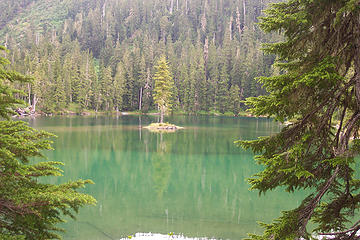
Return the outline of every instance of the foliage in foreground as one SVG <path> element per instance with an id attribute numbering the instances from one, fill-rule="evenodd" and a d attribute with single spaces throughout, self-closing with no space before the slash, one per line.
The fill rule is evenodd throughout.
<path id="1" fill-rule="evenodd" d="M 13 96 L 17 91 L 9 87 L 9 82 L 19 82 L 30 81 L 27 78 L 15 72 L 6 70 L 5 65 L 9 63 L 5 58 L 0 57 L 0 153 L 0 239 L 61 239 L 55 231 L 63 231 L 55 225 L 64 221 L 62 216 L 69 216 L 74 218 L 74 211 L 77 212 L 82 205 L 95 204 L 96 200 L 91 196 L 77 192 L 77 189 L 84 187 L 85 184 L 92 183 L 90 180 L 79 180 L 58 185 L 50 184 L 44 184 L 39 182 L 39 177 L 48 176 L 61 176 L 60 162 L 41 162 L 34 164 L 30 164 L 30 158 L 37 157 L 43 157 L 41 150 L 51 149 L 51 142 L 49 138 L 54 136 L 44 131 L 38 131 L 30 127 L 24 121 L 14 121 L 10 120 L 11 109 L 21 102 L 14 98 Z M 5 50 L 1 46 L 0 50 Z"/>
<path id="2" fill-rule="evenodd" d="M 238 144 L 259 154 L 256 158 L 257 162 L 265 166 L 265 170 L 255 175 L 249 180 L 252 187 L 262 193 L 277 187 L 283 187 L 290 192 L 305 189 L 311 192 L 296 209 L 283 212 L 281 217 L 270 224 L 261 224 L 265 229 L 264 236 L 250 235 L 250 239 L 310 239 L 311 235 L 306 228 L 310 220 L 316 225 L 315 234 L 320 235 L 331 234 L 336 239 L 356 239 L 356 232 L 360 230 L 360 221 L 354 217 L 359 208 L 360 198 L 359 190 L 360 180 L 355 177 L 355 156 L 359 153 L 360 147 L 359 131 L 360 121 L 360 10 L 359 1 L 347 0 L 315 1 L 309 0 L 292 0 L 272 5 L 266 12 L 267 16 L 262 18 L 261 27 L 266 31 L 281 31 L 287 38 L 282 42 L 266 45 L 265 52 L 278 55 L 278 65 L 283 75 L 260 79 L 270 95 L 247 99 L 247 104 L 252 106 L 251 112 L 256 115 L 266 115 L 282 122 L 288 119 L 296 119 L 293 123 L 283 128 L 280 133 L 252 141 L 239 141 Z"/>

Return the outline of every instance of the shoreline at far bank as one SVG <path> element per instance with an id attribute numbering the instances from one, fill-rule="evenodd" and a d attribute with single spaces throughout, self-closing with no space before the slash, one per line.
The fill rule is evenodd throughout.
<path id="1" fill-rule="evenodd" d="M 104 116 L 117 116 L 134 115 L 155 116 L 159 116 L 160 114 L 159 112 L 149 111 L 150 112 L 132 111 L 84 111 L 78 112 L 67 110 L 62 110 L 64 111 L 52 112 L 47 113 L 42 111 L 37 111 L 30 114 L 18 115 L 13 115 L 13 117 L 18 118 L 28 117 L 49 116 L 99 116 L 97 115 Z M 246 111 L 242 111 L 236 114 L 229 112 L 222 113 L 213 111 L 207 112 L 203 112 L 205 111 L 200 112 L 190 113 L 182 111 L 175 111 L 168 115 L 176 116 L 177 115 L 182 116 L 180 115 L 187 116 L 213 116 L 236 117 L 241 117 L 264 118 L 268 118 L 265 116 L 257 116 L 253 115 Z"/>

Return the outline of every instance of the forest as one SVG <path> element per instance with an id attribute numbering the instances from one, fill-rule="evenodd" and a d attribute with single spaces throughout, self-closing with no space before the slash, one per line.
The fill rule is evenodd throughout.
<path id="1" fill-rule="evenodd" d="M 0 1 L 0 172 L 0 239 L 61 239 L 55 224 L 63 222 L 61 216 L 74 217 L 80 207 L 97 203 L 94 197 L 75 191 L 93 181 L 79 180 L 58 185 L 41 183 L 37 177 L 62 175 L 62 154 L 76 153 L 68 158 L 81 168 L 74 176 L 87 169 L 90 155 L 96 169 L 101 165 L 107 166 L 99 175 L 100 199 L 105 196 L 101 183 L 111 183 L 111 194 L 130 195 L 131 191 L 117 192 L 117 183 L 104 178 L 104 172 L 115 172 L 114 179 L 122 175 L 120 167 L 130 176 L 120 183 L 148 199 L 149 194 L 140 194 L 133 181 L 142 168 L 147 171 L 146 176 L 154 175 L 145 183 L 154 186 L 145 188 L 157 193 L 156 204 L 167 190 L 170 196 L 175 188 L 183 195 L 189 192 L 189 186 L 197 186 L 196 193 L 188 196 L 202 196 L 215 204 L 203 212 L 214 211 L 209 218 L 181 215 L 181 233 L 185 222 L 197 231 L 206 223 L 212 230 L 223 227 L 228 234 L 231 224 L 236 229 L 244 227 L 251 240 L 286 239 L 324 239 L 351 240 L 359 239 L 360 229 L 359 211 L 360 201 L 359 159 L 360 143 L 360 0 L 334 0 L 330 1 L 296 0 L 281 1 L 251 0 L 38 0 Z M 185 118 L 190 128 L 177 135 L 160 132 L 143 132 L 143 119 L 149 122 L 154 120 L 154 116 L 111 116 L 42 118 L 35 124 L 35 118 L 30 118 L 28 123 L 11 119 L 16 108 L 25 102 L 32 111 L 48 114 L 133 111 L 143 112 L 160 111 L 160 124 L 165 110 L 170 108 L 177 113 L 192 114 L 237 115 L 244 109 L 257 118 L 172 116 L 168 119 Z M 281 199 L 294 204 L 291 208 L 278 213 L 271 223 L 260 222 L 264 235 L 248 229 L 257 220 L 251 214 L 244 218 L 244 195 L 227 188 L 230 181 L 238 188 L 245 177 L 242 172 L 249 161 L 247 157 L 254 158 L 259 171 L 248 178 L 250 189 L 261 195 L 276 190 L 285 193 L 299 193 L 301 197 L 294 201 L 279 196 L 277 191 L 274 200 L 282 209 Z M 66 145 L 53 155 L 54 161 L 33 163 L 34 157 L 46 157 L 40 150 L 51 150 L 52 134 L 32 128 L 30 124 L 40 126 L 43 119 L 43 126 L 61 133 L 73 133 L 61 139 Z M 153 215 L 165 228 L 160 229 L 164 234 L 173 221 L 170 205 L 177 207 L 184 203 L 176 199 L 163 206 Z M 267 217 L 271 205 L 252 203 L 258 197 L 248 197 L 252 208 L 261 210 L 261 218 Z M 180 184 L 191 179 L 170 168 L 183 170 L 199 178 L 180 189 Z M 235 145 L 254 152 L 232 150 L 234 140 L 232 134 L 240 135 Z M 103 206 L 99 200 L 99 208 L 93 218 L 102 220 Z M 197 209 L 202 209 L 201 197 L 191 200 Z M 117 224 L 113 233 L 124 236 L 117 220 L 110 220 Z M 142 230 L 136 218 L 136 230 L 125 230 L 127 234 Z M 215 177 L 214 185 L 207 182 L 206 173 Z M 219 180 L 221 166 L 226 180 L 224 185 Z M 134 170 L 123 162 L 131 157 Z M 215 214 L 229 211 L 230 215 L 223 218 Z M 96 171 L 89 171 L 87 176 L 96 178 Z M 67 123 L 48 124 L 61 119 Z M 230 202 L 229 193 L 238 195 Z M 231 239 L 239 239 L 240 235 L 235 232 Z M 179 137 L 186 137 L 181 148 Z M 233 163 L 241 162 L 237 170 Z M 145 215 L 145 223 L 149 222 L 149 215 Z M 108 208 L 112 216 L 115 209 Z M 222 134 L 211 135 L 215 130 Z M 89 133 L 96 133 L 95 137 L 90 137 Z M 80 143 L 88 146 L 78 148 Z M 230 239 L 219 235 L 219 239 Z"/>
<path id="2" fill-rule="evenodd" d="M 25 86 L 14 86 L 21 89 L 27 94 L 21 97 L 36 110 L 45 113 L 138 111 L 143 112 L 156 111 L 153 96 L 155 66 L 161 55 L 166 56 L 174 82 L 173 93 L 173 111 L 189 114 L 214 113 L 224 113 L 237 114 L 246 108 L 242 101 L 247 98 L 264 94 L 265 91 L 257 80 L 258 76 L 271 76 L 275 70 L 271 66 L 275 59 L 274 55 L 265 55 L 261 50 L 261 44 L 279 41 L 280 37 L 277 33 L 263 33 L 257 23 L 258 19 L 271 0 L 235 0 L 231 1 L 205 0 L 95 0 L 54 0 L 48 1 L 30 0 L 16 1 L 0 0 L 0 7 L 7 10 L 0 12 L 0 44 L 9 49 L 6 57 L 10 59 L 12 68 L 20 73 L 33 76 L 34 80 Z"/>

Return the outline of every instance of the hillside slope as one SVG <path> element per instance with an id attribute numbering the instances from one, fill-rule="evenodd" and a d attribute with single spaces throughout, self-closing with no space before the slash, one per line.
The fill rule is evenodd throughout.
<path id="1" fill-rule="evenodd" d="M 95 0 L 48 0 L 30 3 L 24 6 L 18 15 L 0 29 L 0 36 L 6 46 L 13 51 L 13 61 L 19 71 L 34 74 L 37 80 L 34 85 L 27 89 L 29 102 L 39 102 L 38 106 L 47 112 L 60 111 L 75 105 L 80 109 L 101 110 L 109 111 L 118 110 L 150 110 L 155 108 L 152 97 L 154 65 L 160 55 L 166 55 L 175 81 L 174 97 L 175 109 L 191 113 L 203 111 L 238 112 L 242 106 L 241 102 L 244 98 L 265 92 L 255 80 L 257 76 L 271 74 L 272 56 L 264 56 L 260 49 L 262 43 L 276 40 L 279 36 L 263 34 L 256 25 L 257 19 L 270 0 L 237 0 L 229 1 L 207 0 Z"/>
<path id="2" fill-rule="evenodd" d="M 28 1 L 27 4 L 12 8 L 8 11 L 1 11 L 5 16 L 1 16 L 0 33 L 1 45 L 9 45 L 8 41 L 12 41 L 15 43 L 25 43 L 29 41 L 38 41 L 40 36 L 54 29 L 60 29 L 68 15 L 68 6 L 66 1 L 59 0 L 43 1 L 34 0 L 32 1 Z M 4 4 L 5 0 L 3 0 L 0 4 Z M 6 16 L 11 14 L 12 17 Z"/>
<path id="3" fill-rule="evenodd" d="M 0 15 L 0 29 L 2 28 L 14 18 L 19 16 L 21 12 L 25 9 L 32 3 L 38 1 L 36 0 L 24 0 L 20 1 L 16 0 L 0 0 L 0 10 L 1 8 Z"/>

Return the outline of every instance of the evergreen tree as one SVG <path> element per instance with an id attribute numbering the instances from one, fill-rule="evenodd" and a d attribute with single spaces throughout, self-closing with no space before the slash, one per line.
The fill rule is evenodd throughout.
<path id="1" fill-rule="evenodd" d="M 71 68 L 66 71 L 71 71 L 71 84 L 72 90 L 71 88 L 72 96 L 72 102 L 76 103 L 80 103 L 84 97 L 82 94 L 82 83 L 80 66 L 82 61 L 81 53 L 79 43 L 75 41 L 72 51 L 71 55 L 72 57 L 72 64 Z"/>
<path id="2" fill-rule="evenodd" d="M 58 51 L 55 52 L 54 61 L 54 93 L 55 109 L 58 110 L 62 110 L 65 108 L 66 104 L 66 96 L 65 89 L 64 76 L 63 69 L 61 66 L 61 60 Z"/>
<path id="3" fill-rule="evenodd" d="M 160 111 L 160 123 L 163 123 L 164 115 L 167 111 L 171 110 L 172 104 L 171 99 L 172 101 L 172 91 L 174 83 L 171 74 L 169 70 L 168 64 L 166 60 L 165 56 L 162 56 L 158 62 L 158 65 L 155 67 L 157 71 L 156 72 L 154 76 L 155 81 L 154 96 L 154 100 L 155 104 L 157 104 Z"/>
<path id="4" fill-rule="evenodd" d="M 237 53 L 235 58 L 233 61 L 233 65 L 231 73 L 231 85 L 238 85 L 241 90 L 244 87 L 240 84 L 242 84 L 242 81 L 244 70 L 243 62 L 242 62 L 240 54 L 240 50 L 238 48 Z"/>
<path id="5" fill-rule="evenodd" d="M 188 109 L 189 95 L 188 87 L 189 83 L 189 77 L 187 64 L 184 62 L 182 62 L 179 68 L 179 77 L 180 81 L 178 82 L 176 82 L 176 86 L 178 89 L 178 94 L 179 104 L 182 109 Z"/>
<path id="6" fill-rule="evenodd" d="M 197 57 L 198 58 L 197 65 L 197 75 L 196 80 L 197 78 L 196 86 L 197 84 L 196 91 L 196 97 L 198 104 L 198 109 L 196 110 L 201 110 L 208 111 L 209 109 L 209 103 L 207 92 L 207 85 L 205 69 L 205 65 L 203 55 L 201 54 L 201 50 Z"/>
<path id="7" fill-rule="evenodd" d="M 111 67 L 102 67 L 101 72 L 101 94 L 102 98 L 103 108 L 105 111 L 111 111 L 113 106 L 114 92 L 113 81 L 112 76 Z"/>
<path id="8" fill-rule="evenodd" d="M 92 97 L 93 97 L 92 102 L 93 102 L 93 106 L 96 112 L 98 112 L 100 109 L 102 102 L 101 86 L 101 82 L 100 82 L 98 77 L 96 77 L 95 82 L 94 80 L 92 88 L 94 93 Z"/>
<path id="9" fill-rule="evenodd" d="M 54 92 L 53 76 L 51 71 L 52 69 L 51 61 L 49 57 L 46 52 L 42 57 L 38 59 L 39 62 L 35 71 L 34 74 L 35 79 L 34 84 L 34 102 L 37 98 L 41 108 L 43 112 L 49 113 L 53 112 L 55 108 L 54 102 Z"/>
<path id="10" fill-rule="evenodd" d="M 228 110 L 232 112 L 236 115 L 239 113 L 240 109 L 241 98 L 240 97 L 240 90 L 239 86 L 235 84 L 236 85 L 232 85 L 229 91 L 229 103 Z"/>
<path id="11" fill-rule="evenodd" d="M 256 115 L 267 115 L 283 122 L 287 119 L 293 119 L 292 123 L 281 130 L 278 134 L 252 141 L 240 141 L 240 145 L 261 154 L 255 158 L 261 164 L 265 165 L 265 169 L 250 179 L 252 189 L 257 189 L 262 193 L 280 186 L 291 192 L 301 189 L 307 189 L 311 192 L 296 209 L 283 212 L 282 216 L 270 224 L 263 224 L 265 231 L 263 236 L 251 235 L 251 239 L 290 239 L 311 238 L 306 228 L 309 221 L 314 221 L 316 235 L 332 235 L 332 239 L 358 239 L 357 233 L 360 229 L 360 221 L 353 215 L 360 205 L 359 181 L 356 177 L 355 170 L 356 157 L 360 150 L 359 128 L 360 120 L 360 6 L 358 1 L 347 0 L 335 1 L 305 1 L 291 0 L 287 2 L 275 4 L 266 11 L 267 16 L 262 18 L 261 27 L 267 31 L 284 32 L 285 41 L 267 45 L 266 52 L 278 55 L 280 71 L 285 74 L 261 79 L 269 94 L 255 98 L 249 98 L 246 103 L 252 106 L 251 112 Z"/>
<path id="12" fill-rule="evenodd" d="M 135 76 L 133 75 L 134 71 L 133 61 L 132 61 L 131 57 L 131 53 L 127 52 L 124 55 L 123 61 L 126 71 L 126 75 L 125 80 L 126 78 L 125 86 L 126 86 L 124 94 L 123 102 L 126 109 L 133 110 L 134 103 L 133 98 L 134 100 L 135 91 L 134 93 L 135 85 Z"/>
<path id="13" fill-rule="evenodd" d="M 145 84 L 146 86 L 147 77 L 147 73 L 145 57 L 143 56 L 141 59 L 139 66 L 139 86 L 140 90 L 139 91 L 139 105 L 138 110 L 141 111 L 142 111 L 143 104 L 144 88 Z"/>
<path id="14" fill-rule="evenodd" d="M 56 231 L 62 230 L 55 225 L 64 221 L 62 216 L 69 216 L 74 217 L 72 210 L 77 212 L 80 206 L 96 203 L 95 199 L 88 195 L 76 192 L 76 190 L 91 182 L 90 180 L 80 180 L 58 185 L 40 183 L 39 177 L 48 176 L 61 176 L 61 171 L 58 167 L 62 163 L 58 162 L 41 162 L 34 164 L 30 163 L 30 159 L 34 157 L 43 157 L 41 150 L 51 149 L 51 141 L 48 139 L 54 135 L 42 131 L 38 131 L 30 127 L 24 121 L 11 121 L 9 115 L 13 114 L 12 109 L 22 102 L 14 98 L 14 93 L 19 92 L 9 87 L 9 82 L 27 82 L 31 80 L 15 72 L 6 70 L 5 65 L 9 63 L 6 59 L 1 57 L 0 62 L 0 169 L 0 217 L 1 221 L 0 236 L 1 239 L 51 239 L 55 238 L 60 239 Z M 0 47 L 2 51 L 4 48 Z"/>
<path id="15" fill-rule="evenodd" d="M 71 82 L 72 84 L 71 78 L 72 80 L 71 71 L 72 63 L 70 54 L 67 54 L 64 59 L 63 69 L 64 73 L 63 78 L 64 84 L 64 88 L 66 103 L 66 107 L 70 106 L 69 105 L 72 101 L 72 91 Z"/>
<path id="16" fill-rule="evenodd" d="M 146 80 L 143 92 L 143 97 L 142 104 L 143 106 L 141 110 L 146 112 L 151 108 L 152 102 L 151 94 L 152 90 L 151 75 L 150 68 L 147 68 L 146 74 L 147 74 Z"/>
<path id="17" fill-rule="evenodd" d="M 198 100 L 197 89 L 198 65 L 195 59 L 196 59 L 196 54 L 195 47 L 192 46 L 191 50 L 191 58 L 189 69 L 189 77 L 187 80 L 186 87 L 187 109 L 186 107 L 187 112 L 194 113 L 198 110 L 199 106 Z"/>
<path id="18" fill-rule="evenodd" d="M 219 64 L 219 60 L 217 56 L 217 51 L 216 47 L 212 42 L 209 47 L 209 60 L 207 65 L 209 86 L 208 91 L 210 102 L 213 105 L 209 106 L 211 110 L 212 109 L 217 110 L 217 92 L 218 92 L 217 88 L 217 84 L 219 81 L 220 77 Z"/>
<path id="19" fill-rule="evenodd" d="M 227 69 L 227 64 L 224 64 L 221 71 L 219 83 L 218 81 L 216 89 L 217 89 L 216 99 L 217 107 L 217 109 L 222 113 L 224 113 L 226 110 L 227 112 L 228 100 L 229 100 L 228 96 L 228 92 L 229 76 L 226 69 Z"/>
<path id="20" fill-rule="evenodd" d="M 115 110 L 118 111 L 122 109 L 123 105 L 123 97 L 125 90 L 125 80 L 126 82 L 125 75 L 125 70 L 123 65 L 121 61 L 117 64 L 116 73 L 114 77 L 114 99 L 113 99 Z"/>
<path id="21" fill-rule="evenodd" d="M 88 108 L 90 101 L 90 97 L 92 93 L 91 87 L 92 81 L 92 76 L 91 71 L 92 63 L 91 54 L 88 52 L 81 52 L 81 58 L 78 71 L 79 80 L 78 83 L 77 98 L 77 102 L 80 106 L 80 109 L 84 109 Z M 75 76 L 77 75 L 75 72 Z"/>

